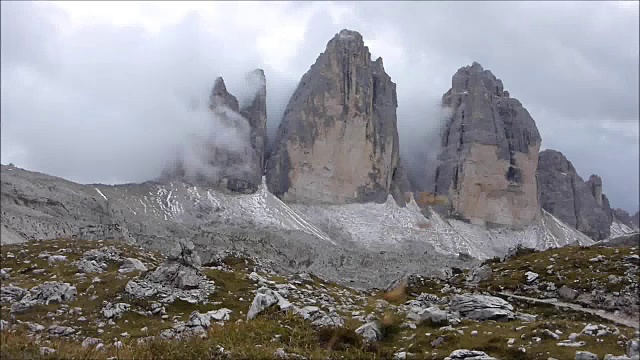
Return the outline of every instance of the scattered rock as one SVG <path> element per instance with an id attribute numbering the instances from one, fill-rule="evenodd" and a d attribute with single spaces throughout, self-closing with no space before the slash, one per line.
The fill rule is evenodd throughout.
<path id="1" fill-rule="evenodd" d="M 89 347 L 90 346 L 99 344 L 103 341 L 97 338 L 87 337 L 82 342 L 82 347 L 85 348 Z"/>
<path id="2" fill-rule="evenodd" d="M 597 360 L 599 359 L 597 355 L 593 353 L 584 351 L 577 351 L 575 356 L 575 360 Z"/>
<path id="3" fill-rule="evenodd" d="M 57 350 L 47 347 L 40 347 L 40 354 L 43 356 L 49 355 L 55 353 L 56 351 Z"/>
<path id="4" fill-rule="evenodd" d="M 257 315 L 265 310 L 270 307 L 277 304 L 281 310 L 285 310 L 289 309 L 292 305 L 278 293 L 272 290 L 265 287 L 261 287 L 261 288 L 257 290 L 256 294 L 247 314 L 247 320 L 254 319 Z"/>
<path id="5" fill-rule="evenodd" d="M 562 287 L 558 289 L 558 295 L 562 298 L 568 300 L 574 300 L 578 295 L 578 291 L 577 291 L 566 286 L 562 286 Z"/>
<path id="6" fill-rule="evenodd" d="M 473 268 L 466 280 L 468 284 L 478 284 L 482 281 L 486 281 L 492 279 L 492 271 L 491 267 L 485 264 L 479 267 Z"/>
<path id="7" fill-rule="evenodd" d="M 142 261 L 132 258 L 126 258 L 123 263 L 120 267 L 118 271 L 121 273 L 127 273 L 131 272 L 136 271 L 144 272 L 148 270 L 147 268 Z"/>
<path id="8" fill-rule="evenodd" d="M 485 352 L 473 350 L 459 349 L 455 350 L 447 357 L 443 360 L 497 360 L 497 359 L 488 355 Z"/>
<path id="9" fill-rule="evenodd" d="M 535 282 L 539 277 L 539 274 L 529 271 L 525 273 L 526 278 L 526 282 L 530 284 L 531 283 Z"/>
<path id="10" fill-rule="evenodd" d="M 50 255 L 47 260 L 49 264 L 53 264 L 57 262 L 63 262 L 67 260 L 67 257 L 63 255 Z"/>
<path id="11" fill-rule="evenodd" d="M 103 302 L 104 306 L 101 311 L 104 316 L 108 319 L 117 319 L 121 318 L 123 314 L 129 310 L 131 306 L 125 303 L 121 303 L 113 304 L 109 302 Z"/>
<path id="12" fill-rule="evenodd" d="M 31 288 L 27 294 L 22 297 L 20 301 L 12 304 L 11 309 L 11 313 L 18 313 L 23 312 L 35 305 L 41 304 L 46 305 L 53 303 L 60 303 L 72 301 L 74 300 L 77 294 L 77 290 L 75 286 L 71 286 L 69 283 L 53 282 L 46 282 L 42 284 Z"/>
<path id="13" fill-rule="evenodd" d="M 616 335 L 620 332 L 617 328 L 611 328 L 601 324 L 587 324 L 580 333 L 592 336 L 597 336 Z"/>
<path id="14" fill-rule="evenodd" d="M 27 294 L 27 290 L 16 286 L 4 286 L 0 287 L 0 303 L 14 303 L 19 301 Z"/>
<path id="15" fill-rule="evenodd" d="M 56 325 L 52 325 L 47 328 L 47 332 L 51 335 L 54 336 L 68 336 L 73 334 L 77 332 L 74 328 L 65 326 Z"/>

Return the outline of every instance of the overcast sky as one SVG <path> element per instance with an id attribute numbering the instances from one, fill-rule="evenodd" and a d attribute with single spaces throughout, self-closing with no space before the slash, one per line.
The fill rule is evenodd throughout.
<path id="1" fill-rule="evenodd" d="M 374 57 L 383 56 L 385 68 L 397 85 L 399 106 L 398 113 L 401 145 L 406 152 L 438 132 L 438 102 L 451 85 L 451 77 L 457 69 L 476 60 L 503 81 L 506 90 L 521 101 L 535 119 L 545 147 L 563 151 L 585 180 L 593 173 L 599 174 L 613 206 L 638 211 L 639 79 L 638 2 L 336 2 L 251 3 L 247 2 L 65 2 L 37 3 L 1 1 L 1 161 L 85 183 L 96 182 L 114 183 L 143 181 L 155 177 L 177 145 L 203 129 L 200 118 L 189 113 L 189 99 L 207 95 L 217 75 L 223 75 L 231 92 L 241 95 L 251 91 L 241 83 L 243 72 L 262 67 L 267 75 L 269 128 L 276 128 L 292 91 L 331 37 L 344 27 L 361 32 Z"/>

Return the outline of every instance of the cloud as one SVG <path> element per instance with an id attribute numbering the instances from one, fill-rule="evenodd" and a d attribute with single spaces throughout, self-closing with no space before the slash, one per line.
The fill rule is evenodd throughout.
<path id="1" fill-rule="evenodd" d="M 170 3 L 124 2 L 98 8 L 77 2 L 2 2 L 2 161 L 84 182 L 141 181 L 156 176 L 171 151 L 211 122 L 189 116 L 188 98 L 208 95 L 216 76 L 223 75 L 231 93 L 243 99 L 247 96 L 240 79 L 248 71 L 261 66 L 267 77 L 268 131 L 272 137 L 296 84 L 336 32 L 345 27 L 360 31 L 374 56 L 380 56 L 398 91 L 398 123 L 403 158 L 409 160 L 432 145 L 438 131 L 440 97 L 451 85 L 451 77 L 457 69 L 476 60 L 504 81 L 505 88 L 528 109 L 538 124 L 544 145 L 565 152 L 584 178 L 591 172 L 601 175 L 611 203 L 635 212 L 638 207 L 638 131 L 638 60 L 638 3 L 590 2 L 265 2 L 190 2 Z"/>

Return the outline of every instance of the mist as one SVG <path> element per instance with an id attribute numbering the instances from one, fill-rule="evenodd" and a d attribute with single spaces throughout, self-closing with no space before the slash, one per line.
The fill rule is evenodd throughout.
<path id="1" fill-rule="evenodd" d="M 451 114 L 451 108 L 441 106 L 441 100 L 437 98 L 426 99 L 421 107 L 411 109 L 415 112 L 408 112 L 409 108 L 398 109 L 398 116 L 403 119 L 399 123 L 400 153 L 401 159 L 406 167 L 408 179 L 414 191 L 421 191 L 434 192 L 436 170 L 439 165 L 438 156 L 441 149 L 442 137 Z"/>
<path id="2" fill-rule="evenodd" d="M 216 78 L 222 75 L 229 90 L 243 105 L 252 100 L 261 84 L 254 79 L 247 79 L 247 74 L 261 65 L 258 56 L 251 47 L 240 47 L 234 51 L 219 51 L 225 41 L 224 35 L 209 32 L 198 15 L 192 15 L 156 34 L 151 34 L 135 27 L 114 28 L 97 25 L 85 31 L 66 34 L 60 31 L 41 32 L 35 23 L 28 42 L 5 41 L 5 34 L 17 33 L 15 27 L 28 24 L 26 17 L 33 16 L 47 22 L 64 20 L 44 14 L 45 7 L 33 8 L 31 12 L 24 11 L 23 4 L 3 4 L 2 19 L 2 154 L 19 166 L 61 176 L 82 183 L 110 183 L 141 182 L 158 177 L 171 161 L 180 158 L 189 166 L 189 172 L 214 174 L 218 170 L 205 167 L 205 144 L 215 144 L 232 152 L 243 152 L 249 146 L 248 123 L 238 114 L 232 115 L 235 125 L 224 123 L 220 116 L 208 111 L 209 97 Z M 294 84 L 268 67 L 264 70 L 268 77 L 286 80 L 268 86 L 269 118 L 281 118 L 286 102 L 284 96 L 293 92 Z M 28 59 L 28 64 L 16 64 L 17 58 Z M 33 54 L 33 49 L 43 49 L 42 53 Z"/>

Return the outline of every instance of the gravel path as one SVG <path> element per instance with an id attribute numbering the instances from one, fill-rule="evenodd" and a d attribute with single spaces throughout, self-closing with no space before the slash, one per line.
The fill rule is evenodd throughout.
<path id="1" fill-rule="evenodd" d="M 581 306 L 576 304 L 563 302 L 556 299 L 538 299 L 517 295 L 507 292 L 499 292 L 496 294 L 512 298 L 533 302 L 551 304 L 563 308 L 569 308 L 573 310 L 598 316 L 602 318 L 613 322 L 617 324 L 638 329 L 640 328 L 640 318 L 623 317 L 607 311 L 587 308 Z"/>

